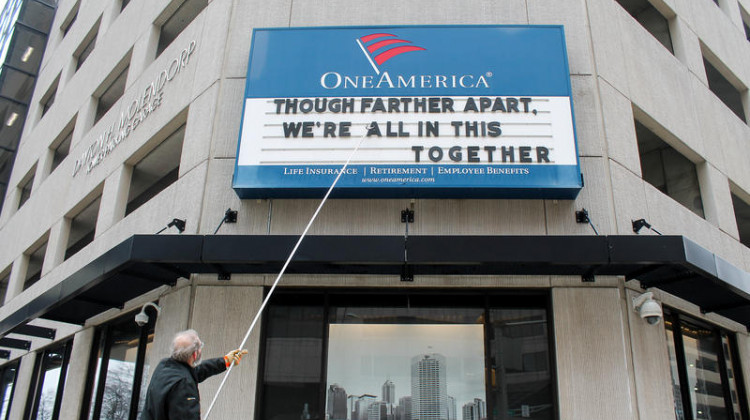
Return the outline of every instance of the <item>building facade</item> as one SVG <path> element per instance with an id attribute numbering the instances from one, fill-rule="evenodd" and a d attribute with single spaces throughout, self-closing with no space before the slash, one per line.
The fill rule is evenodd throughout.
<path id="1" fill-rule="evenodd" d="M 267 295 L 271 297 L 246 344 L 249 354 L 231 374 L 210 417 L 268 420 L 345 419 L 628 419 L 750 419 L 750 173 L 746 151 L 750 148 L 750 0 L 524 0 L 348 1 L 284 0 L 10 0 L 2 17 L 6 53 L 0 77 L 0 281 L 4 296 L 0 312 L 0 419 L 137 419 L 154 365 L 168 354 L 173 333 L 192 327 L 201 334 L 207 359 L 238 347 Z M 263 192 L 252 198 L 234 184 L 248 90 L 263 62 L 250 57 L 262 47 L 258 29 L 329 28 L 332 33 L 367 27 L 369 36 L 425 29 L 448 39 L 458 26 L 482 32 L 562 28 L 575 135 L 574 156 L 583 181 L 570 197 L 552 197 L 534 186 L 505 197 L 457 188 L 442 198 L 420 192 L 391 195 L 332 196 L 309 227 L 323 194 Z M 509 60 L 492 72 L 479 71 L 467 80 L 434 77 L 422 85 L 480 85 L 547 73 Z M 412 156 L 450 166 L 480 156 L 468 141 L 452 152 L 448 143 L 409 150 Z M 526 158 L 546 163 L 560 144 L 525 155 L 517 148 L 513 167 L 523 169 Z M 323 89 L 368 81 L 325 73 L 320 80 Z M 505 51 L 465 44 L 455 48 L 463 54 L 504 57 Z M 200 384 L 204 412 L 218 390 L 219 377 Z M 421 393 L 437 392 L 438 412 L 421 415 Z M 499 106 L 524 110 L 525 93 L 507 92 Z M 308 148 L 334 169 L 345 163 L 328 148 Z M 276 288 L 272 287 L 305 227 L 310 229 Z M 492 127 L 462 125 L 467 137 L 491 137 Z M 297 73 L 319 64 L 314 55 L 289 63 Z M 379 71 L 376 60 L 361 43 L 364 70 Z M 407 129 L 396 125 L 382 129 L 383 137 L 405 138 Z M 418 369 L 425 357 L 439 366 L 430 379 Z M 285 136 L 306 142 L 303 119 Z M 349 127 L 340 122 L 329 132 L 342 142 Z M 387 63 L 422 57 L 415 48 Z M 133 317 L 143 310 L 149 320 L 136 325 Z M 321 118 L 339 118 L 330 108 Z"/>

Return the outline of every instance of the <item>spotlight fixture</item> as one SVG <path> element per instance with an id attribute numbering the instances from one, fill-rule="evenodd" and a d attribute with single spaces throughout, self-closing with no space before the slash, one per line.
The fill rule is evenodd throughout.
<path id="1" fill-rule="evenodd" d="M 236 223 L 237 219 L 238 211 L 228 208 L 225 212 L 224 216 L 214 232 L 214 236 L 216 234 L 224 223 Z"/>
<path id="2" fill-rule="evenodd" d="M 175 218 L 172 221 L 167 224 L 168 225 L 157 232 L 156 231 L 156 235 L 161 233 L 167 229 L 174 226 L 180 232 L 178 233 L 183 233 L 185 229 L 186 225 L 186 220 L 183 220 Z"/>
<path id="3" fill-rule="evenodd" d="M 589 224 L 592 229 L 597 236 L 599 235 L 598 231 L 597 230 L 590 219 L 588 211 L 584 208 L 583 207 L 580 211 L 576 211 L 575 214 L 576 218 L 576 222 L 582 224 Z"/>
<path id="4" fill-rule="evenodd" d="M 639 231 L 644 227 L 652 231 L 661 236 L 663 234 L 651 226 L 645 219 L 639 219 L 637 220 L 631 221 L 633 230 L 636 234 L 639 234 Z"/>
<path id="5" fill-rule="evenodd" d="M 646 292 L 635 298 L 633 298 L 633 308 L 648 324 L 653 325 L 657 324 L 663 317 L 663 313 L 661 305 L 653 299 L 653 292 Z"/>
<path id="6" fill-rule="evenodd" d="M 141 327 L 145 326 L 149 321 L 149 317 L 145 311 L 148 306 L 152 307 L 157 311 L 157 316 L 160 315 L 161 307 L 157 305 L 152 302 L 149 302 L 144 305 L 139 313 L 135 315 L 134 320 L 137 325 Z"/>

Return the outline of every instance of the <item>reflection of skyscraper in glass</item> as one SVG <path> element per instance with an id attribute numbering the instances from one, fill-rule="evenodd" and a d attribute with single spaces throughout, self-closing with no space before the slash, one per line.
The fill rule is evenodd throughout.
<path id="1" fill-rule="evenodd" d="M 396 410 L 396 420 L 412 420 L 412 411 L 411 396 L 406 396 L 399 399 L 399 403 Z"/>
<path id="2" fill-rule="evenodd" d="M 448 420 L 446 366 L 446 358 L 440 354 L 433 353 L 419 355 L 412 358 L 411 374 L 412 396 L 412 420 Z"/>
<path id="3" fill-rule="evenodd" d="M 331 420 L 347 420 L 347 395 L 346 390 L 337 384 L 331 384 L 328 390 L 326 412 L 327 418 Z"/>
<path id="4" fill-rule="evenodd" d="M 447 397 L 448 420 L 457 420 L 456 415 L 456 402 L 454 397 L 450 396 Z"/>
<path id="5" fill-rule="evenodd" d="M 368 420 L 368 409 L 371 404 L 375 402 L 376 396 L 368 394 L 364 394 L 360 396 L 357 396 L 354 402 L 354 406 L 352 412 L 352 420 Z"/>
<path id="6" fill-rule="evenodd" d="M 479 398 L 475 398 L 473 402 L 470 402 L 463 405 L 462 410 L 462 420 L 486 420 L 487 416 L 486 407 L 486 402 Z"/>
<path id="7" fill-rule="evenodd" d="M 382 386 L 382 401 L 387 402 L 385 403 L 395 404 L 395 385 L 389 378 Z"/>

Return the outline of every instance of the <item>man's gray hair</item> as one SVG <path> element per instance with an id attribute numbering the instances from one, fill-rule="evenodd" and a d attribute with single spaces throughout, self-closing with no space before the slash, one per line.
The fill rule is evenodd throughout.
<path id="1" fill-rule="evenodd" d="M 183 331 L 176 334 L 172 342 L 172 349 L 171 358 L 179 362 L 187 363 L 193 354 L 200 349 L 201 345 L 200 339 L 196 331 L 189 329 L 190 330 Z"/>

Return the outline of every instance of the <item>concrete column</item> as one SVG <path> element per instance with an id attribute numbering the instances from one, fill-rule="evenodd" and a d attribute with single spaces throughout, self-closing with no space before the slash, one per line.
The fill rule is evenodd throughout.
<path id="1" fill-rule="evenodd" d="M 262 287 L 240 286 L 198 286 L 196 290 L 191 325 L 200 335 L 206 346 L 203 351 L 203 358 L 220 357 L 227 351 L 236 348 L 240 343 L 262 301 L 263 294 Z M 254 398 L 247 398 L 255 395 L 259 348 L 260 329 L 256 328 L 245 346 L 250 352 L 232 372 L 212 413 L 215 418 L 227 419 L 242 418 L 254 418 Z M 222 378 L 216 377 L 205 381 L 199 386 L 202 399 L 202 409 L 204 414 L 217 390 Z"/>
<path id="2" fill-rule="evenodd" d="M 705 215 L 705 219 L 736 239 L 738 238 L 738 232 L 732 204 L 731 192 L 729 184 L 728 178 L 711 164 L 705 162 L 696 166 L 699 180 L 701 196 Z"/>
<path id="3" fill-rule="evenodd" d="M 638 413 L 641 419 L 659 419 L 674 418 L 674 402 L 672 390 L 671 374 L 664 322 L 655 325 L 651 325 L 644 321 L 632 308 L 632 299 L 640 294 L 633 291 L 627 290 L 625 303 L 630 332 L 630 340 L 632 347 Z"/>
<path id="4" fill-rule="evenodd" d="M 12 268 L 5 299 L 6 304 L 22 292 L 29 261 L 29 255 L 23 254 L 15 260 Z"/>
<path id="5" fill-rule="evenodd" d="M 20 363 L 16 382 L 14 388 L 13 399 L 9 415 L 7 420 L 23 420 L 24 413 L 29 392 L 33 378 L 33 372 L 35 365 L 37 353 L 31 352 L 22 357 Z"/>
<path id="6" fill-rule="evenodd" d="M 703 63 L 703 58 L 701 53 L 700 42 L 699 38 L 685 22 L 680 17 L 676 17 L 669 20 L 669 29 L 673 45 L 674 55 L 684 64 L 685 64 L 692 73 L 707 86 L 708 84 Z"/>
<path id="7" fill-rule="evenodd" d="M 73 341 L 73 346 L 68 367 L 68 373 L 63 392 L 59 419 L 78 419 L 80 415 L 81 405 L 84 390 L 86 383 L 90 353 L 93 347 L 93 341 L 95 333 L 95 328 L 88 328 L 75 334 Z"/>
<path id="8" fill-rule="evenodd" d="M 629 341 L 624 326 L 622 297 L 618 288 L 595 288 L 578 287 L 574 288 L 553 288 L 552 293 L 558 376 L 557 374 L 561 420 L 588 419 L 637 420 L 633 405 L 632 373 L 628 361 L 630 351 L 627 347 Z"/>
<path id="9" fill-rule="evenodd" d="M 145 70 L 154 60 L 156 53 L 160 31 L 156 25 L 152 25 L 151 29 L 147 36 L 140 36 L 133 47 L 132 56 L 131 54 L 130 71 L 134 74 L 142 74 Z"/>
<path id="10" fill-rule="evenodd" d="M 124 217 L 126 208 L 130 181 L 132 174 L 132 167 L 128 165 L 122 165 L 119 170 L 112 173 L 105 181 L 100 204 L 99 215 L 97 221 L 96 232 L 104 232 L 109 228 L 118 222 Z"/>

